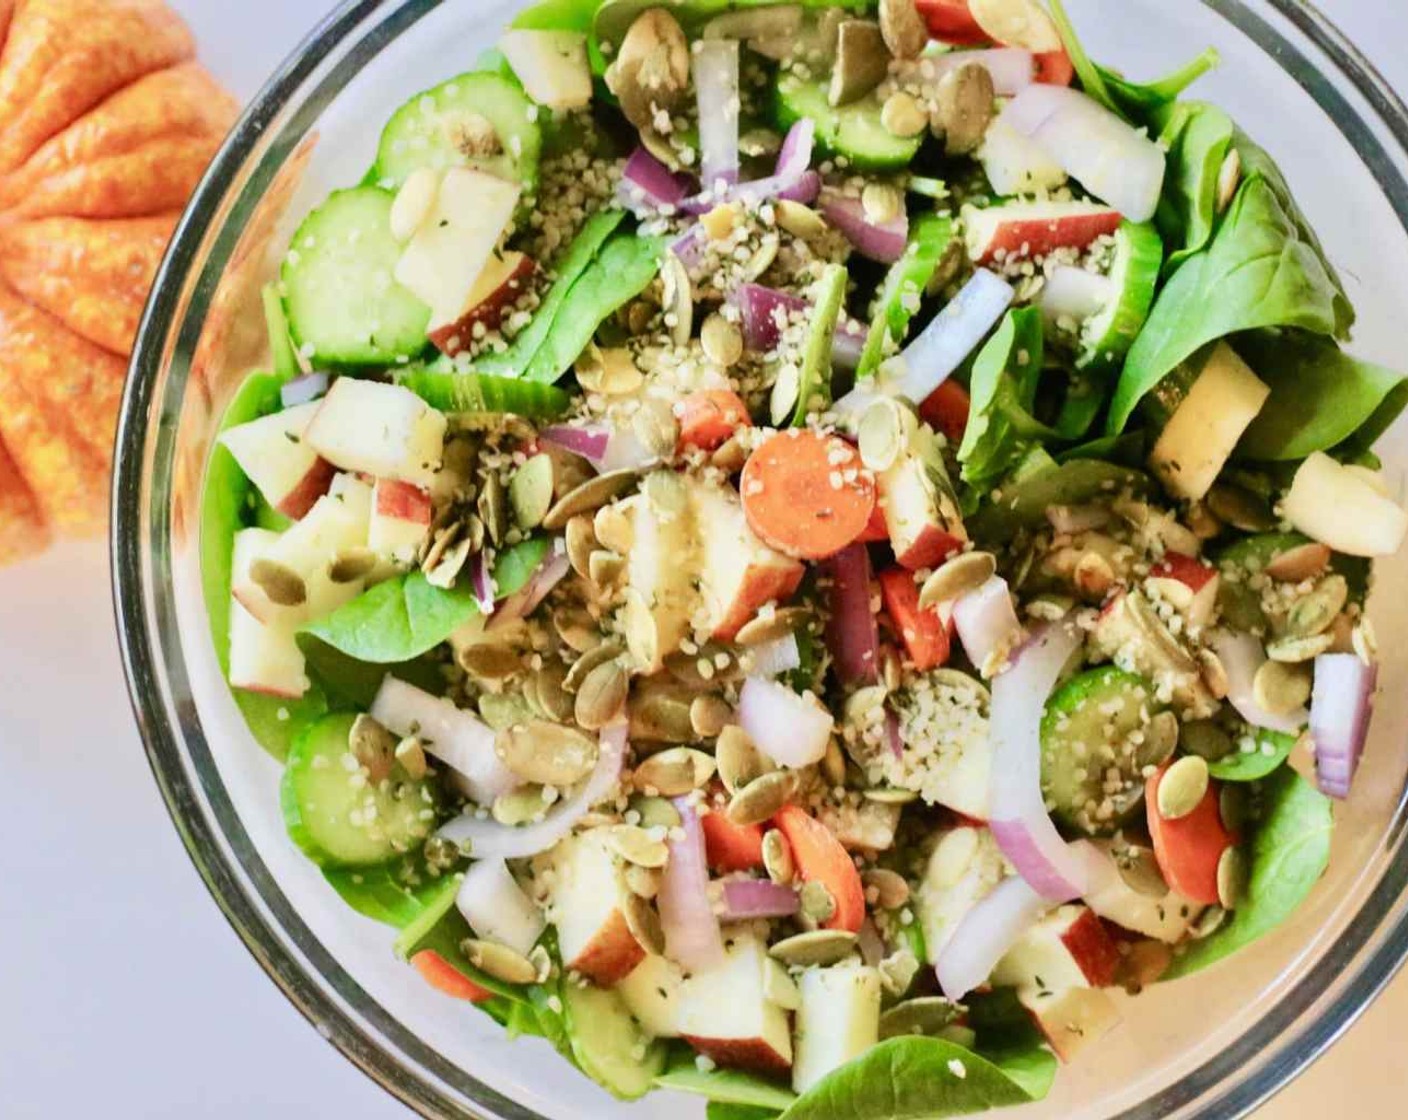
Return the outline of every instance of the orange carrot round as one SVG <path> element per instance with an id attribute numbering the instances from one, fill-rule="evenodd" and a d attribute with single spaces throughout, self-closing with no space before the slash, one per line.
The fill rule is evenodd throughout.
<path id="1" fill-rule="evenodd" d="M 457 970 L 436 951 L 427 949 L 413 955 L 410 961 L 427 983 L 438 991 L 451 997 L 477 1003 L 491 999 L 494 994 L 476 984 Z"/>
<path id="2" fill-rule="evenodd" d="M 797 870 L 803 882 L 817 881 L 823 884 L 835 900 L 836 908 L 831 918 L 824 923 L 825 928 L 858 933 L 865 918 L 866 910 L 863 886 L 857 869 L 849 854 L 830 830 L 797 805 L 786 805 L 773 820 L 789 843 Z"/>
<path id="3" fill-rule="evenodd" d="M 701 815 L 700 822 L 704 837 L 708 864 L 715 873 L 722 874 L 753 870 L 763 867 L 763 829 L 758 825 L 741 825 L 733 822 L 722 810 Z"/>
<path id="4" fill-rule="evenodd" d="M 695 448 L 707 451 L 715 450 L 725 442 L 739 429 L 752 426 L 745 402 L 735 393 L 727 389 L 693 391 L 682 399 L 678 412 L 680 433 L 679 444 L 680 449 Z"/>
<path id="5" fill-rule="evenodd" d="M 843 439 L 797 428 L 771 437 L 753 452 L 744 468 L 741 481 L 742 500 L 750 527 L 762 540 L 776 550 L 804 560 L 823 560 L 851 544 L 866 530 L 877 500 L 873 478 L 863 467 L 857 450 Z"/>
<path id="6" fill-rule="evenodd" d="M 1223 853 L 1236 842 L 1221 820 L 1219 789 L 1216 782 L 1210 782 L 1204 798 L 1190 814 L 1176 819 L 1165 818 L 1157 809 L 1158 788 L 1169 765 L 1165 765 L 1149 778 L 1146 785 L 1147 818 L 1157 863 L 1166 881 L 1172 889 L 1194 901 L 1208 905 L 1218 905 L 1217 868 Z"/>
<path id="7" fill-rule="evenodd" d="M 950 652 L 950 638 L 948 628 L 935 610 L 924 610 L 919 607 L 919 594 L 913 572 L 896 567 L 881 573 L 879 579 L 885 609 L 896 632 L 903 642 L 909 657 L 919 671 L 927 671 L 941 666 L 947 662 Z"/>
<path id="8" fill-rule="evenodd" d="M 1067 52 L 1063 49 L 1045 52 L 1034 55 L 1035 82 L 1069 87 L 1075 76 L 1075 68 Z"/>

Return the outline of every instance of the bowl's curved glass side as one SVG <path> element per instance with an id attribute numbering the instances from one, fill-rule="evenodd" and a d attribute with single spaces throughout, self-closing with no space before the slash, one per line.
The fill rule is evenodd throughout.
<path id="1" fill-rule="evenodd" d="M 199 590 L 193 514 L 215 417 L 263 339 L 241 333 L 259 286 L 273 265 L 264 251 L 288 231 L 283 205 L 297 217 L 327 188 L 359 180 L 376 135 L 365 126 L 435 77 L 464 66 L 495 36 L 511 1 L 441 5 L 435 0 L 360 0 L 337 11 L 262 92 L 210 172 L 173 242 L 142 330 L 120 429 L 113 540 L 118 617 L 134 700 L 157 779 L 199 872 L 247 945 L 304 1014 L 361 1068 L 416 1109 L 434 1116 L 674 1116 L 679 1098 L 621 1106 L 579 1080 L 541 1042 L 506 1043 L 486 1017 L 419 990 L 390 957 L 387 931 L 351 914 L 286 842 L 278 816 L 277 769 L 253 746 L 215 668 Z M 1151 991 L 1102 1056 L 1066 1069 L 1051 1102 L 1025 1110 L 1031 1117 L 1234 1115 L 1281 1086 L 1341 1032 L 1408 951 L 1408 864 L 1403 857 L 1403 791 L 1408 749 L 1385 729 L 1408 727 L 1408 699 L 1390 699 L 1377 732 L 1354 803 L 1347 810 L 1332 875 L 1296 922 L 1240 967 Z M 1383 83 L 1309 7 L 1293 0 L 1205 0 L 1200 6 L 1070 0 L 1100 57 L 1119 57 L 1133 74 L 1161 69 L 1210 41 L 1225 43 L 1229 64 L 1204 95 L 1228 105 L 1259 137 L 1276 119 L 1267 102 L 1284 102 L 1305 126 L 1273 137 L 1312 218 L 1360 274 L 1347 277 L 1369 313 L 1360 347 L 1367 357 L 1393 358 L 1397 318 L 1380 312 L 1408 304 L 1408 267 L 1395 276 L 1372 256 L 1408 263 L 1408 115 Z M 1374 610 L 1408 611 L 1408 572 L 1400 562 L 1389 571 Z M 1387 687 L 1403 695 L 1408 656 L 1398 656 L 1388 670 Z M 1315 173 L 1330 154 L 1349 170 L 1337 178 Z"/>

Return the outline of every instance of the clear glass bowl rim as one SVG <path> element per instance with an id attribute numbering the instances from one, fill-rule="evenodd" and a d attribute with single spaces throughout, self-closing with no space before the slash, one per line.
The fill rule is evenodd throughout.
<path id="1" fill-rule="evenodd" d="M 346 0 L 304 39 L 252 100 L 210 167 L 179 223 L 144 314 L 126 385 L 116 441 L 111 543 L 115 617 L 130 697 L 155 779 L 192 862 L 226 918 L 259 964 L 316 1029 L 367 1075 L 423 1116 L 500 1120 L 544 1120 L 478 1080 L 418 1040 L 371 997 L 317 941 L 265 867 L 221 788 L 195 715 L 171 704 L 161 638 L 175 623 L 152 575 L 170 564 L 166 511 L 153 519 L 152 471 L 171 441 L 156 391 L 176 331 L 186 334 L 181 298 L 212 222 L 219 221 L 229 187 L 256 150 L 268 126 L 288 108 L 330 54 L 344 54 L 292 117 L 300 137 L 360 64 L 446 0 Z M 1175 1113 L 1227 1117 L 1244 1115 L 1293 1080 L 1346 1031 L 1408 959 L 1408 807 L 1400 801 L 1385 841 L 1394 857 L 1338 943 L 1295 983 L 1276 1007 L 1220 1054 L 1114 1120 L 1150 1120 Z M 1408 182 L 1339 91 L 1277 29 L 1238 0 L 1199 0 L 1266 49 L 1352 140 L 1408 231 Z M 1406 155 L 1408 151 L 1408 107 L 1365 56 L 1317 8 L 1303 0 L 1266 0 L 1268 4 L 1331 61 Z M 1326 1006 L 1316 1006 L 1337 976 L 1349 968 L 1351 976 Z"/>

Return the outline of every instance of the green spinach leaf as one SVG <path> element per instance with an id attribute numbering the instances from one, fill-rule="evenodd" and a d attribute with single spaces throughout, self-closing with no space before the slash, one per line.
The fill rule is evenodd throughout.
<path id="1" fill-rule="evenodd" d="M 710 1101 L 706 1108 L 706 1120 L 774 1120 L 779 1114 L 776 1110 Z"/>
<path id="2" fill-rule="evenodd" d="M 1250 729 L 1246 735 L 1238 739 L 1238 749 L 1231 754 L 1215 762 L 1209 763 L 1209 772 L 1215 778 L 1222 781 L 1249 782 L 1262 780 L 1280 768 L 1289 756 L 1297 741 L 1296 736 L 1262 729 Z M 1241 750 L 1244 741 L 1252 749 Z"/>
<path id="3" fill-rule="evenodd" d="M 1009 310 L 995 334 L 980 350 L 973 363 L 970 385 L 971 404 L 969 418 L 958 454 L 964 482 L 978 488 L 987 487 L 1009 472 L 1021 457 L 1029 440 L 1055 437 L 1056 433 L 1035 421 L 1030 410 L 1034 407 L 1044 360 L 1043 322 L 1040 310 L 1034 306 Z"/>
<path id="4" fill-rule="evenodd" d="M 1149 490 L 1149 478 L 1139 471 L 1098 459 L 1079 459 L 1027 473 L 1003 483 L 999 496 L 985 505 L 967 521 L 975 540 L 998 546 L 1012 539 L 1021 529 L 1034 527 L 1045 522 L 1047 508 L 1054 505 L 1078 505 L 1104 495 L 1114 495 L 1126 490 L 1140 496 Z"/>
<path id="5" fill-rule="evenodd" d="M 414 660 L 447 639 L 452 633 L 480 613 L 468 580 L 461 580 L 449 591 L 431 585 L 419 569 L 380 583 L 326 617 L 309 624 L 303 630 L 357 660 L 383 665 Z M 548 538 L 534 538 L 507 549 L 496 561 L 494 577 L 499 599 L 520 590 L 548 552 Z"/>
<path id="6" fill-rule="evenodd" d="M 1235 127 L 1230 117 L 1218 107 L 1202 102 L 1179 102 L 1166 107 L 1155 116 L 1162 140 L 1169 148 L 1168 167 L 1156 223 L 1167 245 L 1172 249 L 1164 269 L 1165 275 L 1170 275 L 1186 260 L 1206 247 L 1215 230 L 1220 175 L 1233 143 Z"/>
<path id="7" fill-rule="evenodd" d="M 872 376 L 890 352 L 905 341 L 912 320 L 919 310 L 927 288 L 953 239 L 954 223 L 951 216 L 929 213 L 920 215 L 912 221 L 905 253 L 890 269 L 876 301 L 866 340 L 855 376 L 859 379 Z"/>
<path id="8" fill-rule="evenodd" d="M 654 1080 L 659 1087 L 702 1096 L 713 1102 L 765 1110 L 775 1114 L 788 1108 L 798 1098 L 787 1086 L 744 1071 L 718 1068 L 707 1071 L 699 1069 L 693 1051 L 681 1045 L 672 1055 L 669 1067 Z"/>
<path id="9" fill-rule="evenodd" d="M 1177 956 L 1164 979 L 1183 977 L 1219 961 L 1268 933 L 1290 917 L 1310 893 L 1328 866 L 1333 825 L 1332 803 L 1294 770 L 1283 767 L 1258 786 L 1261 805 L 1250 847 L 1250 879 L 1246 897 L 1223 927 Z"/>
<path id="10" fill-rule="evenodd" d="M 432 406 L 443 412 L 479 412 L 508 413 L 534 420 L 554 419 L 566 412 L 571 402 L 570 394 L 561 389 L 541 382 L 484 374 L 471 374 L 427 368 L 419 368 L 398 373 L 397 382 L 415 393 Z"/>
<path id="11" fill-rule="evenodd" d="M 360 914 L 400 930 L 416 919 L 438 896 L 443 884 L 426 876 L 423 861 L 407 857 L 379 867 L 323 869 L 323 876 L 344 901 Z"/>
<path id="12" fill-rule="evenodd" d="M 368 663 L 352 657 L 310 634 L 305 633 L 298 635 L 298 643 L 304 654 L 310 677 L 320 684 L 326 696 L 329 707 L 334 710 L 366 711 L 370 708 L 385 677 L 390 674 L 435 695 L 443 694 L 447 685 L 442 665 L 428 656 L 409 661 L 389 664 Z"/>

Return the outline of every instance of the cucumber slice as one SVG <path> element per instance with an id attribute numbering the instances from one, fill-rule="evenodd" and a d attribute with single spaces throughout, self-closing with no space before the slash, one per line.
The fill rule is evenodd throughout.
<path id="1" fill-rule="evenodd" d="M 848 276 L 845 266 L 830 264 L 816 285 L 814 301 L 810 310 L 802 354 L 797 397 L 793 411 L 792 424 L 796 427 L 805 426 L 809 416 L 818 411 L 817 402 L 823 407 L 832 402 L 832 359 L 835 329 L 844 305 Z M 780 402 L 775 399 L 773 420 L 779 424 L 784 417 L 777 414 Z"/>
<path id="2" fill-rule="evenodd" d="M 1297 533 L 1269 533 L 1245 537 L 1217 553 L 1216 563 L 1223 576 L 1218 588 L 1218 608 L 1224 623 L 1239 631 L 1256 632 L 1264 628 L 1267 622 L 1262 606 L 1262 597 L 1253 580 L 1276 556 L 1311 542 L 1309 538 Z M 1369 560 L 1336 553 L 1331 556 L 1330 571 L 1342 575 L 1348 586 L 1351 600 L 1362 604 L 1367 598 L 1372 567 Z"/>
<path id="3" fill-rule="evenodd" d="M 390 216 L 394 195 L 376 187 L 365 186 L 336 192 L 306 218 L 294 236 L 281 270 L 285 307 L 294 341 L 313 364 L 389 365 L 417 356 L 426 348 L 430 309 L 392 278 L 402 248 L 391 235 Z"/>
<path id="4" fill-rule="evenodd" d="M 910 323 L 917 312 L 928 285 L 945 255 L 953 236 L 954 223 L 950 215 L 920 214 L 912 223 L 906 252 L 889 270 L 878 298 L 856 374 L 857 379 L 871 376 L 887 356 L 890 345 L 899 346 L 906 338 Z"/>
<path id="5" fill-rule="evenodd" d="M 372 179 L 380 186 L 397 189 L 413 171 L 425 167 L 442 170 L 458 166 L 471 166 L 522 184 L 527 195 L 536 187 L 542 139 L 535 107 L 516 82 L 493 72 L 472 72 L 461 75 L 413 97 L 392 116 L 382 132 Z M 496 154 L 474 155 L 467 150 L 466 137 L 482 129 L 486 120 L 497 135 Z"/>
<path id="6" fill-rule="evenodd" d="M 465 412 L 509 413 L 534 420 L 553 419 L 563 414 L 570 405 L 571 396 L 563 390 L 541 382 L 480 374 L 461 374 L 418 368 L 398 376 L 397 381 L 440 411 L 452 413 Z"/>
<path id="7" fill-rule="evenodd" d="M 431 784 L 395 776 L 377 785 L 355 779 L 359 772 L 348 745 L 348 736 L 356 716 L 350 712 L 327 716 L 308 728 L 295 742 L 289 754 L 281 785 L 281 804 L 289 836 L 320 867 L 365 867 L 381 865 L 409 852 L 429 835 L 438 817 L 438 800 Z"/>
<path id="8" fill-rule="evenodd" d="M 805 81 L 791 74 L 782 74 L 774 87 L 774 118 L 781 129 L 787 129 L 805 116 L 815 121 L 817 141 L 827 154 L 848 159 L 852 169 L 866 171 L 895 171 L 907 168 L 921 147 L 922 137 L 904 138 L 894 136 L 881 124 L 881 105 L 875 94 L 839 109 L 829 105 L 826 80 Z"/>
<path id="9" fill-rule="evenodd" d="M 1120 367 L 1146 320 L 1153 303 L 1163 261 L 1163 242 L 1154 224 L 1124 221 L 1115 234 L 1116 246 L 1109 277 L 1115 295 L 1107 306 L 1084 323 L 1081 333 L 1082 351 L 1078 363 L 1079 367 L 1111 372 Z"/>
<path id="10" fill-rule="evenodd" d="M 1055 821 L 1088 836 L 1106 835 L 1114 831 L 1143 802 L 1144 766 L 1164 761 L 1147 758 L 1134 736 L 1147 726 L 1147 718 L 1162 710 L 1152 687 L 1144 678 L 1109 665 L 1082 673 L 1057 690 L 1047 703 L 1041 726 L 1043 795 Z M 1117 770 L 1123 782 L 1118 790 L 1110 791 L 1110 773 Z"/>
<path id="11" fill-rule="evenodd" d="M 574 1058 L 585 1073 L 619 1099 L 634 1100 L 644 1096 L 653 1087 L 655 1078 L 664 1072 L 667 1054 L 666 1047 L 645 1033 L 629 1012 L 621 996 L 614 991 L 564 982 L 560 990 L 567 1032 Z"/>

